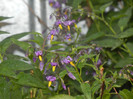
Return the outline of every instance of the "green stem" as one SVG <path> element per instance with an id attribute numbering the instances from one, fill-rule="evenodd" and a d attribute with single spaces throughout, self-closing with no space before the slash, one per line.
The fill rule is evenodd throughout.
<path id="1" fill-rule="evenodd" d="M 82 83 L 83 82 L 84 82 L 80 74 L 79 73 L 79 72 L 76 66 L 75 65 L 75 69 Z"/>

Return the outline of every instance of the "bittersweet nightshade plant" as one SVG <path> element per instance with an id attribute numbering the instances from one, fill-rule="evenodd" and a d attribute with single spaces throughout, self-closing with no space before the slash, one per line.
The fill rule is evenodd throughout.
<path id="1" fill-rule="evenodd" d="M 55 62 L 51 62 L 52 70 L 54 72 L 56 68 L 57 65 L 59 65 Z"/>
<path id="2" fill-rule="evenodd" d="M 39 59 L 41 62 L 42 60 L 42 51 L 36 51 L 35 54 Z"/>

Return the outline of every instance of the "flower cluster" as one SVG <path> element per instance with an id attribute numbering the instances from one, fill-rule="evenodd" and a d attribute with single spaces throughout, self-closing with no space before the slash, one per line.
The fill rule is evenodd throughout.
<path id="1" fill-rule="evenodd" d="M 51 42 L 54 38 L 54 36 L 58 35 L 62 37 L 63 39 L 61 40 L 64 40 L 65 37 L 65 39 L 70 41 L 71 39 L 71 30 L 75 30 L 77 28 L 76 21 L 71 19 L 70 15 L 68 14 L 69 8 L 67 7 L 68 8 L 63 8 L 62 5 L 62 3 L 66 3 L 66 0 L 62 0 L 62 2 L 58 2 L 58 0 L 49 0 L 49 2 L 50 6 L 54 8 L 55 10 L 56 8 L 55 13 L 57 14 L 53 14 L 49 17 L 52 17 L 52 15 L 55 16 L 56 20 L 52 30 L 51 30 L 49 34 L 48 39 L 50 39 Z M 75 28 L 72 27 L 74 26 Z"/>

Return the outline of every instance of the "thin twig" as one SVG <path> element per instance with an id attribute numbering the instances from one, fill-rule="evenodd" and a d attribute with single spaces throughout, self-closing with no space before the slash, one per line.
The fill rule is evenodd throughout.
<path id="1" fill-rule="evenodd" d="M 113 88 L 117 95 L 118 95 L 119 99 L 121 99 L 121 98 L 116 89 L 114 88 Z"/>
<path id="2" fill-rule="evenodd" d="M 68 93 L 70 97 L 70 88 L 68 86 Z"/>
<path id="3" fill-rule="evenodd" d="M 30 6 L 23 0 L 23 1 L 27 6 L 34 16 L 38 19 L 39 23 L 46 27 L 47 29 L 51 30 L 42 19 L 38 17 Z"/>

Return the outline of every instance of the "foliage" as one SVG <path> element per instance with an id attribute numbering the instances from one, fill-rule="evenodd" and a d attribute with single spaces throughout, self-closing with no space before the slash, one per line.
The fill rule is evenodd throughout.
<path id="1" fill-rule="evenodd" d="M 51 16 L 56 18 L 56 21 L 52 28 L 48 28 L 48 33 L 47 37 L 43 37 L 43 34 L 35 32 L 27 32 L 13 35 L 6 38 L 0 42 L 0 99 L 26 99 L 30 98 L 37 99 L 99 99 L 132 99 L 133 95 L 132 83 L 133 79 L 133 40 L 132 41 L 133 33 L 132 23 L 133 17 L 133 4 L 132 0 L 117 0 L 119 1 L 113 0 L 63 0 L 59 2 L 54 0 L 49 0 L 49 3 L 55 11 Z M 8 53 L 8 49 L 13 45 L 17 45 L 25 53 L 25 57 L 11 54 L 13 53 Z M 86 35 L 82 35 L 82 29 L 75 24 L 85 19 L 88 22 L 87 25 L 89 29 Z M 21 41 L 19 39 L 27 35 L 33 35 L 35 39 L 30 39 L 26 41 Z M 5 31 L 0 31 L 0 35 L 8 35 L 9 33 Z M 10 17 L 6 17 L 0 16 L 0 22 Z M 67 5 L 65 9 L 62 8 L 62 4 Z M 33 46 L 31 42 L 39 46 L 37 47 Z M 107 12 L 107 8 L 109 9 Z"/>

